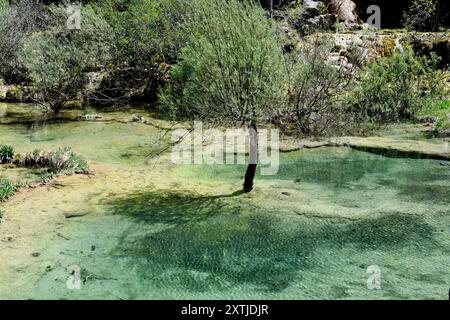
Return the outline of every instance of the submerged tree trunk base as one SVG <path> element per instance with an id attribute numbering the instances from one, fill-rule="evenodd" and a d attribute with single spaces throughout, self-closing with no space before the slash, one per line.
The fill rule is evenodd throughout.
<path id="1" fill-rule="evenodd" d="M 245 176 L 244 181 L 243 187 L 243 191 L 247 193 L 253 191 L 253 185 L 257 167 L 258 161 L 258 139 L 257 134 L 256 121 L 252 121 L 251 126 L 249 130 L 250 146 L 249 162 Z"/>
<path id="2" fill-rule="evenodd" d="M 247 169 L 244 180 L 243 189 L 245 193 L 251 192 L 253 189 L 254 178 L 256 173 L 257 164 L 249 164 L 247 168 Z"/>

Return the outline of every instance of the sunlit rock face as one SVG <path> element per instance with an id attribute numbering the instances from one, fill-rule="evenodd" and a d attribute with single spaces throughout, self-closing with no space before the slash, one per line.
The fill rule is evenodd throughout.
<path id="1" fill-rule="evenodd" d="M 315 15 L 326 14 L 327 8 L 328 6 L 328 13 L 337 15 L 338 19 L 342 21 L 353 22 L 357 22 L 358 18 L 356 11 L 356 7 L 355 3 L 351 0 L 301 0 L 295 1 L 277 0 L 273 0 L 274 8 L 280 9 L 285 6 L 301 5 L 308 11 L 315 12 Z M 270 2 L 269 0 L 260 0 L 262 5 L 267 8 Z M 324 10 L 321 8 L 325 8 Z"/>
<path id="2" fill-rule="evenodd" d="M 337 15 L 340 21 L 345 21 L 353 23 L 357 22 L 358 18 L 358 16 L 356 12 L 356 6 L 354 2 L 350 0 L 329 0 L 324 2 L 329 2 L 329 8 L 330 12 Z"/>
<path id="3" fill-rule="evenodd" d="M 353 20 L 359 18 L 366 22 L 371 13 L 367 13 L 367 8 L 372 5 L 377 5 L 381 8 L 382 28 L 397 28 L 402 27 L 403 13 L 411 4 L 412 0 L 338 0 L 322 0 L 323 3 L 330 4 L 331 13 L 336 13 L 342 21 L 343 20 L 353 22 L 357 20 Z M 273 0 L 274 8 L 279 9 L 297 4 L 307 5 L 312 2 L 319 2 L 314 0 Z M 450 1 L 438 1 L 439 5 L 439 10 L 442 14 L 444 16 L 450 12 Z M 443 18 L 442 21 L 445 27 L 450 27 L 450 19 Z M 267 8 L 270 1 L 268 0 L 260 0 L 262 5 Z M 339 11 L 338 13 L 332 11 Z"/>

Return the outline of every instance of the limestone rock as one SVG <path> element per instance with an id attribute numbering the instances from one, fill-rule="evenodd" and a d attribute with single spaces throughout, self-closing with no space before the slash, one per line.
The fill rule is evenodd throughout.
<path id="1" fill-rule="evenodd" d="M 344 21 L 350 23 L 357 23 L 358 21 L 358 17 L 356 13 L 356 4 L 351 0 L 329 0 L 329 4 L 330 12 L 337 15 L 340 21 Z"/>
<path id="2" fill-rule="evenodd" d="M 310 27 L 311 28 L 315 29 L 328 30 L 332 28 L 334 24 L 338 21 L 337 16 L 338 15 L 332 14 L 323 14 L 325 15 L 320 15 L 313 18 L 308 19 L 308 23 Z"/>

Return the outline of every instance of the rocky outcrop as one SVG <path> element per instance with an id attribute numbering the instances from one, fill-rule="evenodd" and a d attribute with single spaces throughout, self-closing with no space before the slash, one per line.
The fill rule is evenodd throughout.
<path id="1" fill-rule="evenodd" d="M 450 66 L 450 36 L 445 33 L 428 33 L 411 35 L 406 33 L 381 31 L 370 33 L 350 33 L 352 32 L 329 34 L 334 40 L 335 46 L 331 56 L 346 58 L 351 62 L 360 65 L 364 64 L 369 59 L 391 56 L 394 51 L 402 51 L 404 47 L 411 46 L 414 51 L 421 55 L 429 55 L 433 53 L 440 57 L 439 67 L 444 70 Z"/>
<path id="2" fill-rule="evenodd" d="M 308 19 L 307 21 L 310 29 L 318 30 L 328 30 L 332 28 L 338 21 L 338 19 L 337 15 L 333 14 L 323 14 L 325 15 L 320 15 L 313 18 Z"/>
<path id="3" fill-rule="evenodd" d="M 330 13 L 337 15 L 338 19 L 345 22 L 352 23 L 357 23 L 358 21 L 358 17 L 356 13 L 356 7 L 355 3 L 351 0 L 328 0 L 329 2 L 329 7 Z"/>
<path id="4" fill-rule="evenodd" d="M 338 22 L 342 22 L 346 28 L 351 30 L 360 29 L 363 27 L 359 20 L 355 10 L 356 6 L 354 2 L 350 0 L 324 0 L 320 1 L 312 0 L 302 0 L 302 6 L 295 10 L 291 11 L 288 15 L 288 19 L 293 26 L 302 33 L 308 33 L 319 30 L 331 30 Z M 275 16 L 279 18 L 281 16 L 276 14 Z"/>

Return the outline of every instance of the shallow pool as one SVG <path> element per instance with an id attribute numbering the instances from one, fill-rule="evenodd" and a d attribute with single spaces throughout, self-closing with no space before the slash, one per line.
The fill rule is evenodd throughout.
<path id="1" fill-rule="evenodd" d="M 442 161 L 386 157 L 344 148 L 321 148 L 281 154 L 279 174 L 272 176 L 257 176 L 255 191 L 248 196 L 238 193 L 245 166 L 172 165 L 163 160 L 158 164 L 149 164 L 146 156 L 161 134 L 153 127 L 139 124 L 121 123 L 49 121 L 0 125 L 0 144 L 11 144 L 21 151 L 37 148 L 50 149 L 60 146 L 71 146 L 98 169 L 95 177 L 78 181 L 76 177 L 67 178 L 68 185 L 58 190 L 35 190 L 31 197 L 2 204 L 7 214 L 38 214 L 38 210 L 26 213 L 21 211 L 25 204 L 50 202 L 46 212 L 83 213 L 80 217 L 60 220 L 58 228 L 29 246 L 41 254 L 36 258 L 24 253 L 23 264 L 27 269 L 12 268 L 0 275 L 0 298 L 189 299 L 415 299 L 447 299 L 450 282 L 450 166 Z M 66 284 L 69 266 L 80 267 L 81 290 L 70 290 Z M 369 266 L 377 266 L 381 273 L 381 290 L 370 290 L 367 285 Z"/>

